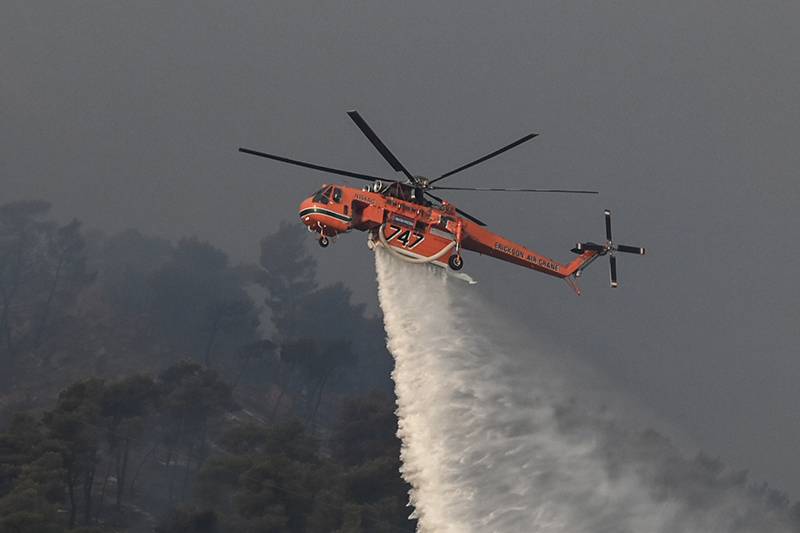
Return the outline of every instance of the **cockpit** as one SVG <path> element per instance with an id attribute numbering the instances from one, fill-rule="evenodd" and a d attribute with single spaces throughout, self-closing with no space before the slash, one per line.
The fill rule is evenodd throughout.
<path id="1" fill-rule="evenodd" d="M 329 186 L 324 186 L 312 195 L 312 201 L 315 203 L 320 203 L 326 205 L 332 201 L 335 203 L 340 203 L 342 198 L 342 191 L 339 187 Z"/>
<path id="2" fill-rule="evenodd" d="M 349 231 L 352 220 L 351 206 L 343 196 L 344 190 L 341 186 L 329 185 L 324 185 L 299 205 L 299 215 L 304 224 L 312 231 L 316 231 L 325 236 L 330 237 L 342 232 Z"/>

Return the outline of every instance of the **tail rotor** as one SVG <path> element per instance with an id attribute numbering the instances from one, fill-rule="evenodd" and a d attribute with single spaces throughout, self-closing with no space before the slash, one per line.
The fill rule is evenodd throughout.
<path id="1" fill-rule="evenodd" d="M 618 287 L 616 252 L 635 254 L 644 256 L 646 252 L 645 248 L 634 246 L 617 244 L 613 241 L 610 210 L 606 209 L 604 212 L 605 218 L 606 244 L 598 244 L 590 242 L 582 243 L 578 243 L 572 251 L 576 253 L 582 253 L 587 250 L 595 251 L 600 256 L 609 255 L 610 279 L 610 284 L 613 289 Z"/>
<path id="2" fill-rule="evenodd" d="M 644 248 L 640 247 L 625 245 L 617 245 L 613 240 L 611 226 L 611 212 L 607 208 L 604 212 L 605 218 L 606 239 L 607 238 L 605 248 L 606 252 L 609 256 L 610 276 L 610 283 L 612 288 L 617 288 L 618 284 L 616 262 L 616 252 L 628 253 L 640 255 L 644 255 L 646 252 Z"/>

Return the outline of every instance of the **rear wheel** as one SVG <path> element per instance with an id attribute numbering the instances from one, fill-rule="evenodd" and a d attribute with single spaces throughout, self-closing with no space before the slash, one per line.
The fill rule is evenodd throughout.
<path id="1" fill-rule="evenodd" d="M 457 271 L 463 269 L 463 260 L 460 255 L 456 254 L 457 255 L 451 255 L 448 260 L 448 264 L 452 270 Z"/>
<path id="2" fill-rule="evenodd" d="M 318 241 L 319 245 L 323 248 L 325 248 L 329 246 L 330 242 L 328 238 L 324 236 L 321 236 Z"/>

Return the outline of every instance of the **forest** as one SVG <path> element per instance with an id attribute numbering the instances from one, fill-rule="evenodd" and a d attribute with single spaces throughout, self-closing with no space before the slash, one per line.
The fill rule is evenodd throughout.
<path id="1" fill-rule="evenodd" d="M 382 322 L 351 301 L 350 291 L 341 284 L 320 286 L 299 225 L 284 224 L 261 240 L 259 264 L 234 264 L 220 248 L 192 237 L 172 242 L 131 229 L 112 234 L 84 228 L 80 221 L 58 222 L 44 200 L 0 204 L 0 533 L 111 532 L 387 532 L 416 531 L 406 485 L 401 477 L 394 395 L 390 375 L 393 360 L 386 350 Z"/>
<path id="2" fill-rule="evenodd" d="M 84 228 L 80 221 L 58 222 L 44 200 L 0 204 L 0 533 L 222 533 L 390 533 L 417 530 L 407 484 L 402 477 L 391 356 L 387 351 L 381 317 L 369 317 L 343 284 L 321 285 L 300 225 L 283 224 L 261 240 L 258 264 L 234 264 L 220 248 L 192 237 L 173 242 L 132 229 L 111 234 Z M 634 440 L 612 425 L 596 432 L 611 435 L 609 465 L 651 464 L 650 475 L 665 501 L 679 494 L 701 509 L 709 497 L 744 491 L 768 513 L 787 517 L 800 532 L 800 505 L 765 484 L 753 484 L 745 471 L 734 471 L 705 454 L 687 460 L 666 437 L 645 429 Z M 569 403 L 555 412 L 563 433 L 602 422 L 580 419 L 582 411 Z"/>

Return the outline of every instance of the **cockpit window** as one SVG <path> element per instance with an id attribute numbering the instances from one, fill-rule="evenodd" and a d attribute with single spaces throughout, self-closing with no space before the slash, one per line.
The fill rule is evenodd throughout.
<path id="1" fill-rule="evenodd" d="M 329 198 L 330 192 L 332 188 L 330 187 L 323 187 L 313 195 L 312 201 L 317 203 L 328 204 L 329 202 Z"/>
<path id="2" fill-rule="evenodd" d="M 342 194 L 342 190 L 339 188 L 334 188 L 332 197 L 334 201 L 334 202 L 339 203 L 341 202 Z"/>

